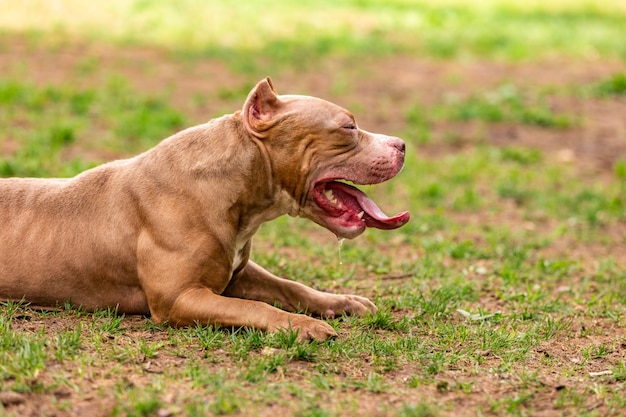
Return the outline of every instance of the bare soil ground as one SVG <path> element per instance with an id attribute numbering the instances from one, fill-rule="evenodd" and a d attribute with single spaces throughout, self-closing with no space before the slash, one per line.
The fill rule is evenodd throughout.
<path id="1" fill-rule="evenodd" d="M 139 91 L 150 93 L 166 90 L 174 103 L 195 122 L 202 122 L 221 112 L 233 111 L 241 105 L 243 96 L 220 98 L 220 92 L 229 90 L 240 91 L 242 83 L 251 85 L 264 75 L 271 75 L 280 93 L 304 93 L 323 97 L 355 110 L 361 125 L 368 130 L 399 134 L 405 124 L 405 109 L 417 100 L 425 106 L 438 102 L 447 94 L 467 95 L 496 87 L 506 81 L 518 85 L 557 87 L 588 84 L 626 69 L 623 62 L 590 61 L 583 62 L 557 58 L 543 62 L 515 63 L 483 62 L 441 62 L 415 57 L 400 57 L 360 62 L 328 61 L 304 72 L 288 71 L 278 74 L 260 74 L 252 80 L 252 75 L 234 74 L 217 61 L 181 58 L 161 50 L 136 47 L 119 49 L 97 44 L 69 44 L 46 50 L 18 38 L 0 43 L 0 76 L 21 77 L 43 85 L 51 84 L 96 85 L 116 74 L 127 80 Z M 611 175 L 615 160 L 626 157 L 626 102 L 622 99 L 580 100 L 564 97 L 551 104 L 561 112 L 579 115 L 583 123 L 575 128 L 551 131 L 514 124 L 488 126 L 487 139 L 494 144 L 536 147 L 557 163 L 574 163 L 588 178 L 601 178 Z M 106 364 L 100 364 L 81 378 L 77 369 L 67 369 L 68 378 L 75 378 L 80 394 L 61 387 L 54 395 L 57 401 L 70 399 L 73 407 L 66 413 L 51 410 L 49 396 L 5 394 L 0 400 L 12 411 L 24 416 L 47 415 L 108 415 L 108 405 L 100 400 L 100 393 L 114 386 L 108 377 Z M 512 395 L 519 381 L 510 381 L 511 375 L 494 373 L 491 379 L 474 386 L 470 394 L 466 395 L 428 387 L 416 394 L 424 398 L 438 398 L 450 406 L 450 415 L 471 415 L 471 409 L 485 398 Z M 597 329 L 591 334 L 567 341 L 554 340 L 536 352 L 533 361 L 556 357 L 565 362 L 577 361 L 582 347 L 605 342 L 610 344 L 615 334 L 623 334 L 623 330 L 610 320 L 599 318 L 587 323 L 575 323 L 582 329 Z M 472 122 L 464 123 L 441 123 L 435 126 L 435 140 L 422 146 L 416 151 L 436 158 L 452 153 L 463 152 L 473 145 Z M 607 232 L 613 236 L 611 245 L 586 245 L 565 241 L 547 250 L 587 258 L 591 263 L 596 256 L 613 256 L 618 264 L 626 263 L 626 224 Z M 136 374 L 129 368 L 127 386 L 142 385 L 153 374 L 158 374 L 168 367 L 180 365 L 187 358 L 165 353 L 153 358 L 135 358 L 147 374 Z M 167 333 L 146 331 L 141 317 L 127 317 L 124 326 L 129 342 L 138 339 L 167 343 Z M 30 317 L 20 317 L 15 323 L 15 328 L 50 333 L 73 326 L 70 319 L 49 319 L 44 323 Z M 474 214 L 463 221 L 470 223 L 506 222 L 512 229 L 528 227 L 527 221 L 512 208 L 495 219 L 493 214 Z M 392 406 L 408 400 L 402 394 L 371 394 L 360 397 L 363 414 L 376 414 L 381 401 Z M 537 379 L 554 393 L 566 386 L 580 386 L 575 376 L 540 374 Z M 606 370 L 605 363 L 615 363 L 614 355 L 626 357 L 626 345 L 594 363 L 598 371 Z M 544 416 L 561 415 L 554 407 L 554 396 L 546 395 Z M 289 379 L 307 378 L 307 364 L 291 368 Z M 288 412 L 278 405 L 267 407 L 260 415 L 281 415 Z M 179 392 L 170 399 L 171 403 L 184 402 L 185 390 L 192 391 L 192 386 L 181 386 Z M 451 144 L 437 139 L 455 131 L 461 139 Z M 349 86 L 338 91 L 333 74 L 341 74 Z M 211 372 L 228 365 L 221 359 L 205 372 Z M 205 98 L 200 105 L 190 105 L 190 98 L 200 95 Z M 458 382 L 455 370 L 447 370 L 444 378 Z M 409 377 L 398 369 L 391 378 L 401 380 Z M 486 368 L 494 358 L 490 352 L 484 352 Z M 361 371 L 356 363 L 351 370 L 356 376 Z M 52 383 L 45 375 L 40 375 L 43 384 Z M 201 356 L 204 352 L 190 351 L 189 356 Z M 597 414 L 602 416 L 602 405 L 598 404 Z M 78 70 L 88 64 L 89 71 Z M 366 272 L 358 278 L 368 280 Z M 273 378 L 286 378 L 276 373 Z M 12 149 L 1 149 L 4 154 Z"/>

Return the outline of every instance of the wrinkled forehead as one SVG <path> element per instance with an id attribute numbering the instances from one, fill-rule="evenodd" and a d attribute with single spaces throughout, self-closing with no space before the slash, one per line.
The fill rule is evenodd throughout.
<path id="1" fill-rule="evenodd" d="M 311 96 L 293 95 L 282 95 L 278 98 L 288 106 L 289 111 L 293 111 L 305 116 L 311 120 L 324 120 L 331 124 L 338 124 L 343 125 L 355 121 L 353 114 L 340 106 L 325 100 Z"/>

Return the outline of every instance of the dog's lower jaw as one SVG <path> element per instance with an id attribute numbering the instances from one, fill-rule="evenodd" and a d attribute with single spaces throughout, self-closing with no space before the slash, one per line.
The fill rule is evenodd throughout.
<path id="1" fill-rule="evenodd" d="M 339 239 L 353 239 L 359 236 L 365 231 L 366 227 L 365 223 L 361 221 L 348 226 L 347 225 L 331 224 L 325 220 L 323 216 L 315 214 L 320 209 L 315 210 L 311 209 L 305 209 L 299 211 L 298 216 L 310 220 L 334 234 Z"/>

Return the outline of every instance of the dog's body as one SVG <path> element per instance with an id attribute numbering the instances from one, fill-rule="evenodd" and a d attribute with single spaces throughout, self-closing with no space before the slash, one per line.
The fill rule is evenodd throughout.
<path id="1" fill-rule="evenodd" d="M 69 301 L 88 310 L 117 306 L 120 312 L 131 314 L 151 314 L 154 321 L 179 326 L 204 323 L 272 330 L 290 327 L 299 331 L 301 338 L 323 339 L 336 334 L 328 324 L 304 315 L 285 312 L 270 305 L 276 304 L 291 312 L 299 310 L 326 317 L 347 313 L 363 315 L 376 309 L 370 301 L 362 297 L 319 292 L 295 282 L 276 277 L 249 260 L 251 238 L 261 224 L 284 214 L 308 217 L 341 237 L 354 238 L 368 226 L 389 229 L 399 227 L 408 221 L 408 212 L 387 218 L 367 196 L 353 187 L 333 180 L 342 179 L 366 185 L 385 181 L 399 172 L 404 160 L 404 143 L 398 139 L 357 130 L 352 114 L 322 99 L 300 96 L 276 96 L 269 79 L 261 81 L 249 95 L 243 110 L 180 132 L 135 158 L 104 164 L 70 179 L 0 179 L 0 299 L 21 300 L 40 306 L 54 306 Z"/>

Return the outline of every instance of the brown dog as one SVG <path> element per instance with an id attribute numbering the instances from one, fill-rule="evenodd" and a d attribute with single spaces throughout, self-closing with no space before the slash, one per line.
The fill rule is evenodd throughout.
<path id="1" fill-rule="evenodd" d="M 365 194 L 354 187 L 335 180 L 347 180 L 357 184 L 375 184 L 389 179 L 399 172 L 404 162 L 404 144 L 401 139 L 368 133 L 357 128 L 353 115 L 328 101 L 306 96 L 277 96 L 269 79 L 263 80 L 251 91 L 242 110 L 175 134 L 152 149 L 133 158 L 104 164 L 70 179 L 0 179 L 0 298 L 25 301 L 37 305 L 54 306 L 69 301 L 88 310 L 117 306 L 123 314 L 151 314 L 154 321 L 179 326 L 210 323 L 228 327 L 248 326 L 264 330 L 291 328 L 297 330 L 300 338 L 324 339 L 335 334 L 331 326 L 320 320 L 274 308 L 274 303 L 291 312 L 300 310 L 327 318 L 343 313 L 362 315 L 377 309 L 368 299 L 353 295 L 336 295 L 317 291 L 298 283 L 276 277 L 248 259 L 252 237 L 262 223 L 285 214 L 309 218 L 341 237 L 354 238 L 368 226 L 389 230 L 402 226 L 410 219 L 407 212 L 388 218 Z"/>

